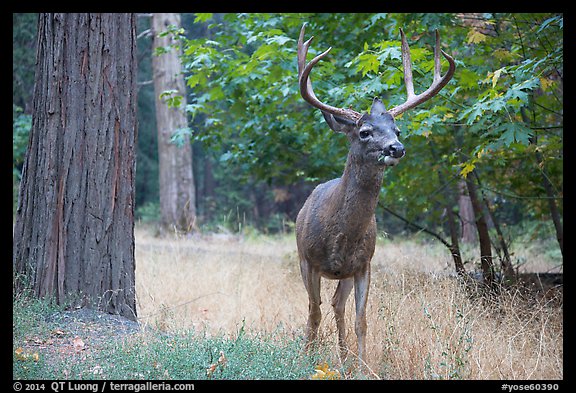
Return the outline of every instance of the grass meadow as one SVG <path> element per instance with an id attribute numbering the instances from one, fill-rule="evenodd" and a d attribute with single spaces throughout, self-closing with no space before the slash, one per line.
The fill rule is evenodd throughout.
<path id="1" fill-rule="evenodd" d="M 366 370 L 361 377 L 372 379 L 475 379 L 538 380 L 563 379 L 563 310 L 561 294 L 549 296 L 533 296 L 516 289 L 504 291 L 498 298 L 488 299 L 471 295 L 454 277 L 452 260 L 444 246 L 417 238 L 394 240 L 379 238 L 372 264 L 372 277 L 367 313 L 368 328 Z M 273 236 L 244 236 L 212 235 L 155 237 L 148 227 L 136 227 L 136 275 L 138 314 L 141 325 L 166 334 L 180 335 L 195 332 L 207 340 L 224 339 L 236 340 L 240 334 L 257 340 L 265 336 L 268 344 L 303 346 L 308 305 L 306 293 L 300 276 L 294 235 Z M 322 279 L 322 321 L 319 333 L 320 351 L 313 360 L 319 376 L 330 370 L 339 370 L 336 377 L 344 379 L 359 377 L 351 361 L 341 365 L 338 355 L 336 327 L 330 301 L 337 282 Z M 517 247 L 515 258 L 526 261 L 521 271 L 548 271 L 555 266 L 545 254 L 533 248 Z M 353 359 L 356 346 L 354 330 L 354 300 L 351 294 L 346 311 L 349 348 Z M 280 355 L 288 364 L 295 351 Z M 242 353 L 228 354 L 226 359 L 229 363 Z M 474 262 L 475 250 L 471 250 L 469 269 Z M 262 347 L 253 347 L 251 351 L 263 351 Z M 219 365 L 216 354 L 212 365 Z"/>

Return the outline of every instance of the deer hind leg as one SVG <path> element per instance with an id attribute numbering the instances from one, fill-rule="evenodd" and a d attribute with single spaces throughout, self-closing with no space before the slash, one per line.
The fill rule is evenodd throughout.
<path id="1" fill-rule="evenodd" d="M 348 352 L 345 340 L 346 335 L 345 322 L 345 307 L 347 299 L 354 285 L 353 278 L 347 278 L 339 281 L 337 288 L 332 299 L 332 305 L 334 310 L 336 323 L 338 331 L 338 338 L 341 360 L 344 361 Z"/>
<path id="2" fill-rule="evenodd" d="M 309 302 L 309 310 L 306 333 L 307 338 L 306 349 L 308 351 L 313 343 L 316 339 L 321 319 L 321 311 L 320 306 L 321 302 L 320 287 L 320 274 L 309 266 L 310 265 L 304 260 L 302 260 L 300 266 L 303 280 L 308 294 Z"/>

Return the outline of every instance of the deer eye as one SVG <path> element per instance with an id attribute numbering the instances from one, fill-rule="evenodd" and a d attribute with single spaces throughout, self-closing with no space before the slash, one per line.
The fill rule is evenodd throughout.
<path id="1" fill-rule="evenodd" d="M 372 136 L 372 129 L 369 127 L 363 126 L 365 127 L 360 128 L 359 133 L 359 135 L 360 139 L 364 140 Z"/>

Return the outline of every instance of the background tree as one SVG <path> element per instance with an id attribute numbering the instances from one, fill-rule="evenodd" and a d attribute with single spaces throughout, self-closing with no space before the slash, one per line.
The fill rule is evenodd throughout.
<path id="1" fill-rule="evenodd" d="M 180 15 L 173 13 L 153 13 L 152 18 L 153 50 L 154 54 L 152 58 L 158 143 L 161 224 L 164 228 L 187 232 L 194 229 L 196 217 L 196 204 L 194 180 L 192 168 L 192 151 L 190 138 L 180 139 L 177 144 L 172 137 L 175 132 L 182 132 L 188 129 L 188 122 L 185 110 L 186 104 L 186 91 L 180 58 L 181 48 L 175 39 L 178 35 L 170 34 L 180 30 Z"/>
<path id="2" fill-rule="evenodd" d="M 68 301 L 136 319 L 134 261 L 134 196 L 136 117 L 136 79 L 135 18 L 133 14 L 71 14 L 40 14 L 38 25 L 38 45 L 32 126 L 24 164 L 14 228 L 13 253 L 14 282 L 18 289 L 31 288 L 37 297 L 54 297 L 60 304 Z"/>

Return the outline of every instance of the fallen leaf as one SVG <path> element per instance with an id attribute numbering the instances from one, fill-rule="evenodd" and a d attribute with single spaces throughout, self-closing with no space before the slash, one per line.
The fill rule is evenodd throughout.
<path id="1" fill-rule="evenodd" d="M 330 380 L 341 379 L 340 371 L 336 370 L 330 370 L 328 363 L 324 362 L 315 366 L 315 373 L 310 378 L 314 380 Z"/>
<path id="2" fill-rule="evenodd" d="M 213 374 L 216 369 L 217 365 L 217 363 L 215 363 L 211 365 L 206 369 L 208 379 L 209 378 L 211 378 Z"/>
<path id="3" fill-rule="evenodd" d="M 19 360 L 27 360 L 27 356 L 24 352 L 24 350 L 20 347 L 15 350 L 15 352 L 16 358 Z"/>
<path id="4" fill-rule="evenodd" d="M 73 343 L 74 349 L 78 352 L 84 350 L 85 346 L 85 344 L 81 338 L 77 336 L 73 339 Z"/>

